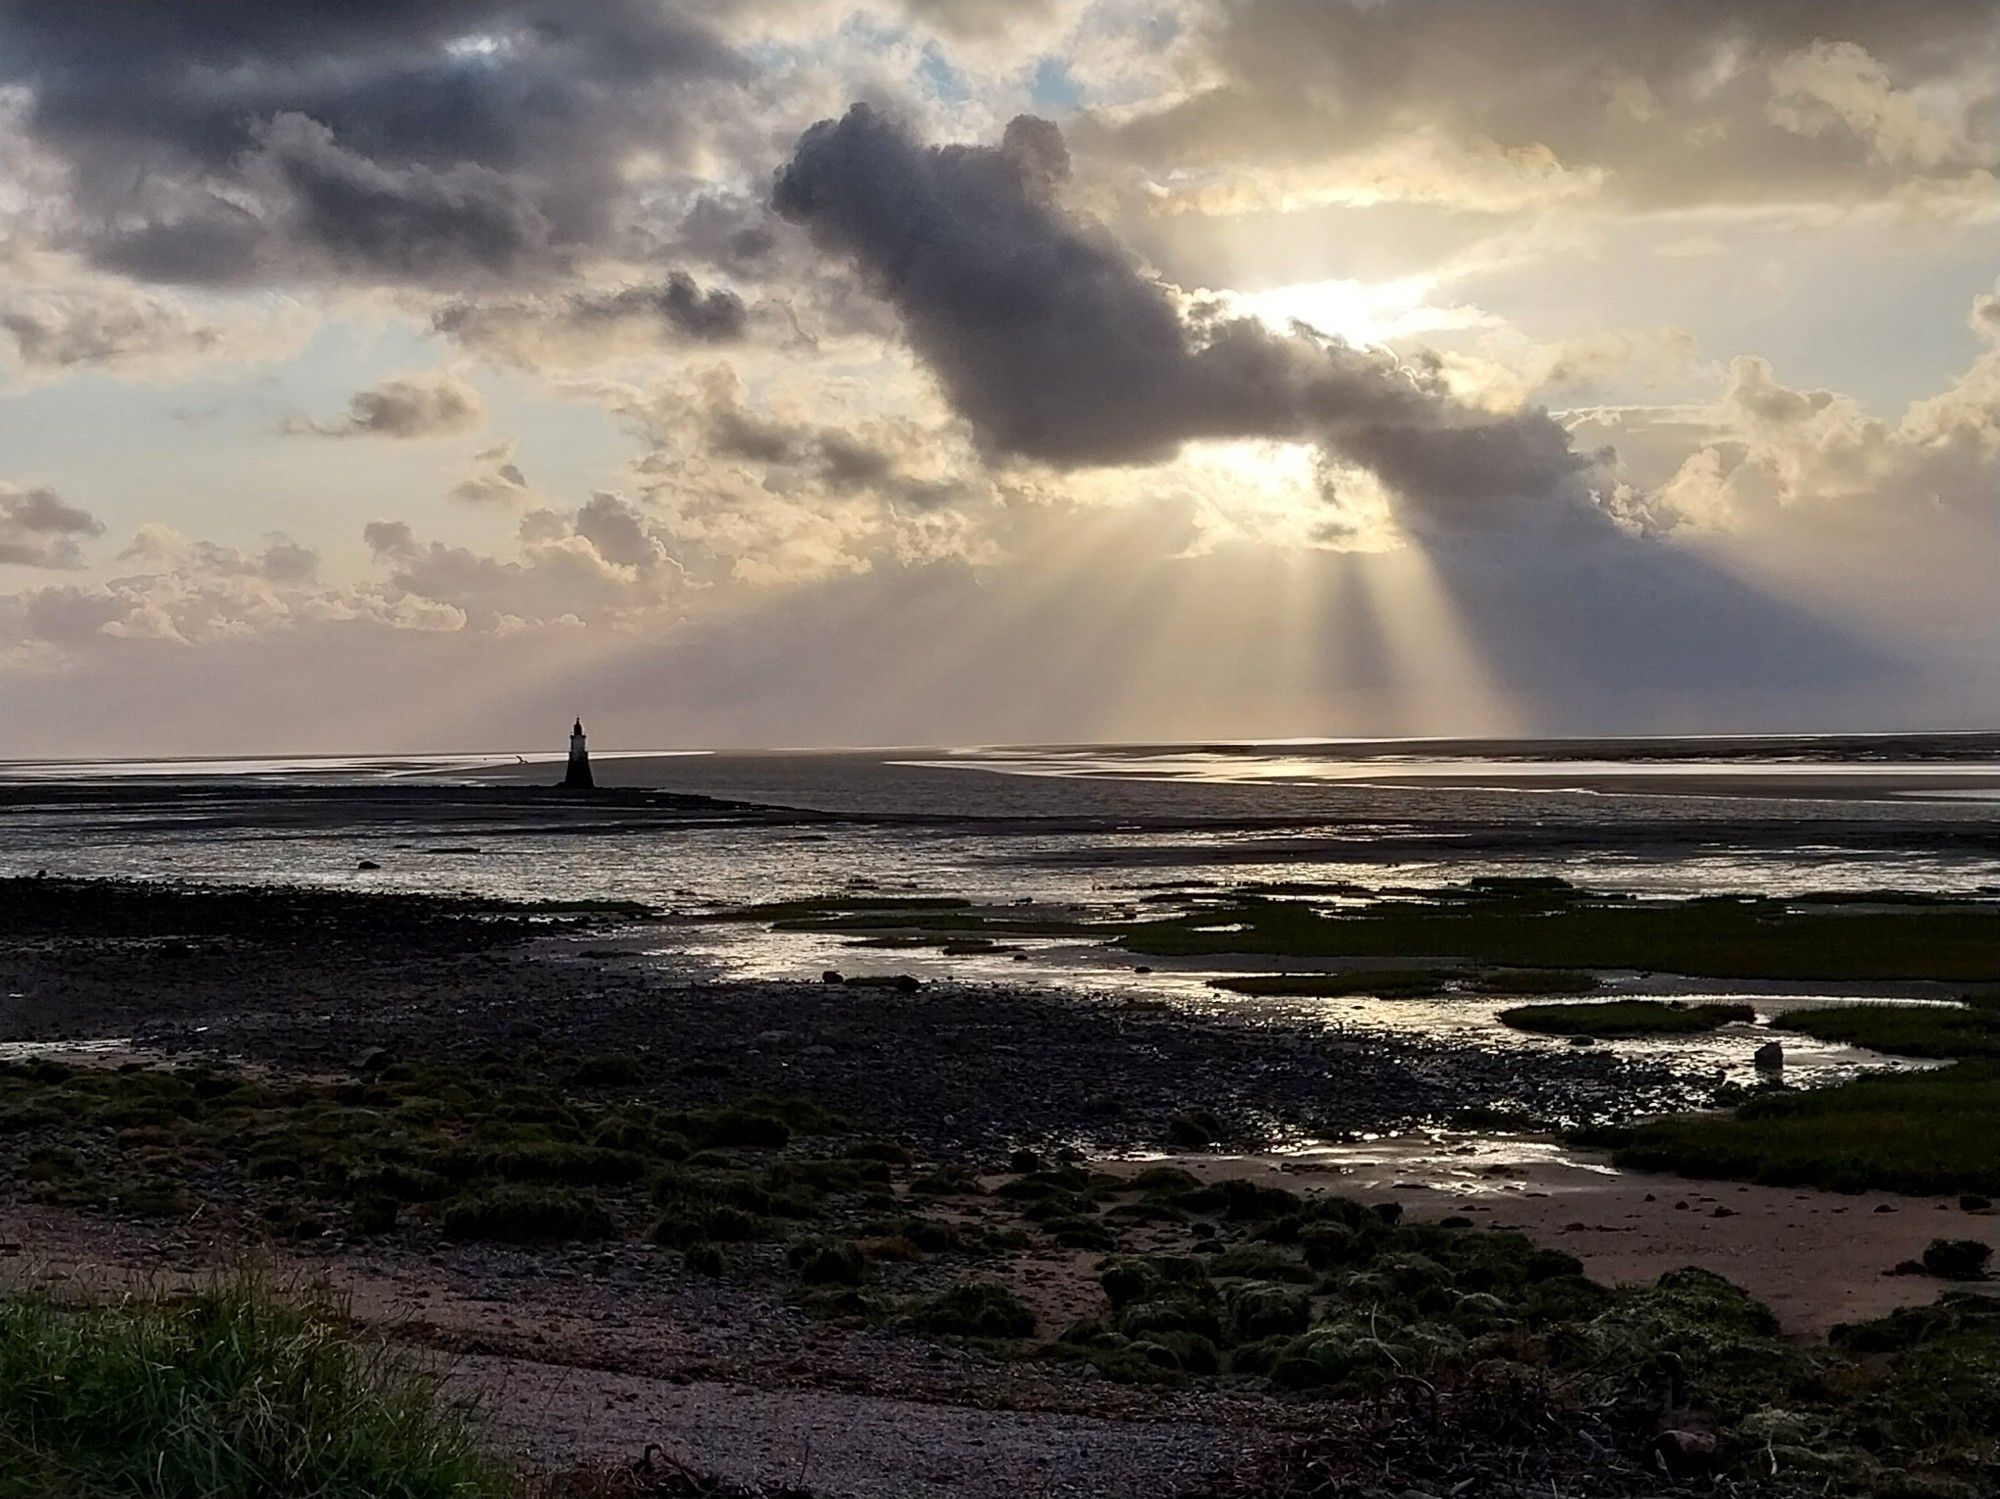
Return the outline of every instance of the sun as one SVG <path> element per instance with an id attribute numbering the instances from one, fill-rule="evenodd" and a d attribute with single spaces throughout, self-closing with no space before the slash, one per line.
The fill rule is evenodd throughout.
<path id="1" fill-rule="evenodd" d="M 1297 283 L 1248 292 L 1225 292 L 1221 298 L 1232 310 L 1255 318 L 1281 333 L 1297 322 L 1358 347 L 1379 346 L 1398 338 L 1477 325 L 1485 316 L 1472 308 L 1436 305 L 1428 301 L 1439 282 L 1434 275 L 1414 275 L 1381 282 L 1341 279 Z"/>

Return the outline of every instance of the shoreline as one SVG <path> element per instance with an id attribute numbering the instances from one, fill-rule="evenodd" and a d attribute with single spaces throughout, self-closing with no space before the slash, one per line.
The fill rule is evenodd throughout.
<path id="1" fill-rule="evenodd" d="M 1692 1264 L 1715 1270 L 1770 1304 L 1786 1337 L 1819 1348 L 1831 1327 L 1935 1298 L 1940 1281 L 1879 1273 L 1943 1233 L 2000 1245 L 2000 1222 L 1937 1198 L 1858 1197 L 1610 1171 L 1586 1154 L 1514 1132 L 1406 1132 L 1410 1120 L 1527 1098 L 1607 1119 L 1696 1102 L 1702 1091 L 1666 1069 L 1569 1046 L 1497 1051 L 1461 1042 L 1368 1036 L 1045 990 L 934 982 L 911 989 L 772 980 L 687 983 L 598 944 L 631 913 L 386 893 L 31 879 L 0 917 L 0 1081 L 111 1096 L 149 1077 L 193 1078 L 194 1096 L 264 1097 L 258 1141 L 340 1108 L 362 1129 L 391 1106 L 434 1121 L 495 1106 L 598 1120 L 727 1119 L 739 1100 L 801 1095 L 837 1112 L 816 1125 L 886 1147 L 872 1205 L 836 1206 L 796 1239 L 729 1241 L 710 1263 L 644 1225 L 648 1199 L 621 1174 L 598 1191 L 619 1226 L 542 1247 L 441 1233 L 436 1206 L 390 1212 L 390 1232 L 282 1196 L 313 1161 L 286 1157 L 275 1175 L 185 1149 L 155 1107 L 132 1115 L 113 1159 L 175 1151 L 191 1194 L 91 1205 L 46 1169 L 66 1119 L 27 1100 L 1 1138 L 0 1287 L 79 1297 L 198 1286 L 251 1260 L 281 1284 L 332 1286 L 367 1333 L 447 1372 L 450 1390 L 485 1402 L 493 1440 L 545 1467 L 633 1462 L 650 1443 L 717 1481 L 899 1499 L 1021 1494 L 1195 1499 L 1315 1441 L 1358 1460 L 1374 1407 L 1241 1376 L 1134 1374 L 1128 1351 L 1083 1355 L 1107 1311 L 1108 1266 L 1165 1263 L 1198 1249 L 1249 1274 L 1301 1272 L 1298 1221 L 1342 1199 L 1380 1234 L 1445 1255 L 1449 1238 L 1505 1227 L 1551 1258 L 1539 1273 L 1631 1288 Z M 926 1306 L 969 1273 L 1033 1317 L 1036 1351 L 932 1335 L 879 1306 Z M 709 1148 L 664 1176 L 707 1173 L 768 1196 L 745 1172 L 854 1171 L 819 1143 L 766 1168 L 755 1150 Z M 798 1268 L 865 1242 L 873 1269 L 819 1290 Z M 1589 1473 L 1593 1438 L 1566 1436 L 1544 1457 L 1558 1472 Z M 564 1145 L 580 1161 L 625 1169 L 620 1151 Z M 1271 1131 L 1350 1141 L 1268 1150 Z M 984 1247 L 920 1250 L 901 1238 L 910 1223 L 936 1242 Z M 75 1075 L 55 1062 L 64 1043 L 84 1048 Z M 1190 1128 L 1211 1141 L 1199 1151 L 1168 1144 Z M 1477 1443 L 1445 1465 L 1479 1472 Z M 1299 1295 L 1284 1278 L 1249 1295 Z M 1139 1175 L 1174 1177 L 1162 1198 Z M 1430 1264 L 1407 1250 L 1383 1264 Z"/>

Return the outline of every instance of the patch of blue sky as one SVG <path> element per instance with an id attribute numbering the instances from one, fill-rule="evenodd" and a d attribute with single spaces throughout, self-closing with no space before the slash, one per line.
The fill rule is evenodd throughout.
<path id="1" fill-rule="evenodd" d="M 970 101 L 973 89 L 964 75 L 935 43 L 925 47 L 917 71 L 918 82 L 939 102 L 949 105 L 960 105 Z"/>
<path id="2" fill-rule="evenodd" d="M 1030 100 L 1037 109 L 1053 112 L 1069 111 L 1081 107 L 1084 87 L 1071 75 L 1066 59 L 1056 55 L 1045 55 L 1036 63 L 1030 83 Z"/>

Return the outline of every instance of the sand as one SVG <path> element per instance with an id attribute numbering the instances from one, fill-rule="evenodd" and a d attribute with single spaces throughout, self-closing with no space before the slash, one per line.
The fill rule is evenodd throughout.
<path id="1" fill-rule="evenodd" d="M 1648 1283 L 1664 1272 L 1691 1265 L 1718 1272 L 1769 1305 L 1788 1335 L 1818 1339 L 1833 1327 L 1935 1299 L 1943 1284 L 1929 1276 L 1887 1274 L 1938 1237 L 1980 1239 L 2000 1250 L 2000 1214 L 1966 1212 L 1951 1198 L 1768 1187 L 1613 1170 L 1602 1157 L 1538 1137 L 1477 1137 L 1440 1134 L 1401 1137 L 1288 1155 L 1172 1156 L 1101 1163 L 1107 1171 L 1129 1171 L 1165 1161 L 1209 1180 L 1230 1176 L 1272 1180 L 1299 1192 L 1327 1191 L 1372 1202 L 1396 1201 L 1411 1218 L 1433 1221 L 1459 1215 L 1484 1228 L 1511 1228 L 1578 1257 L 1590 1277 L 1609 1284 Z M 1987 1282 L 1980 1290 L 2000 1296 L 2000 1282 Z"/>

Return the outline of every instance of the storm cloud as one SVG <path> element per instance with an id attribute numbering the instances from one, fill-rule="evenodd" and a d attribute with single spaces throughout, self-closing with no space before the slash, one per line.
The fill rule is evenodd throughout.
<path id="1" fill-rule="evenodd" d="M 1068 154 L 1054 125 L 1025 115 L 1009 124 L 1000 147 L 921 145 L 899 123 L 862 103 L 808 131 L 775 181 L 774 206 L 825 250 L 846 257 L 898 314 L 907 340 L 988 450 L 1067 467 L 1158 463 L 1194 439 L 1266 438 L 1320 442 L 1375 471 L 1397 494 L 1418 527 L 1476 525 L 1526 505 L 1585 512 L 1591 458 L 1574 452 L 1564 431 L 1539 410 L 1497 415 L 1463 406 L 1449 395 L 1435 369 L 1310 333 L 1276 334 L 1259 322 L 1183 305 L 1105 232 L 1065 212 L 1056 195 L 1068 175 Z"/>
<path id="2" fill-rule="evenodd" d="M 121 0 L 0 0 L 0 79 L 29 90 L 25 129 L 69 169 L 69 236 L 101 264 L 154 280 L 224 282 L 290 274 L 321 274 L 380 281 L 469 282 L 560 270 L 570 255 L 610 236 L 627 192 L 622 166 L 635 148 L 671 158 L 693 135 L 688 90 L 742 78 L 745 65 L 706 25 L 677 6 L 646 0 L 306 0 L 286 5 L 123 4 Z"/>

